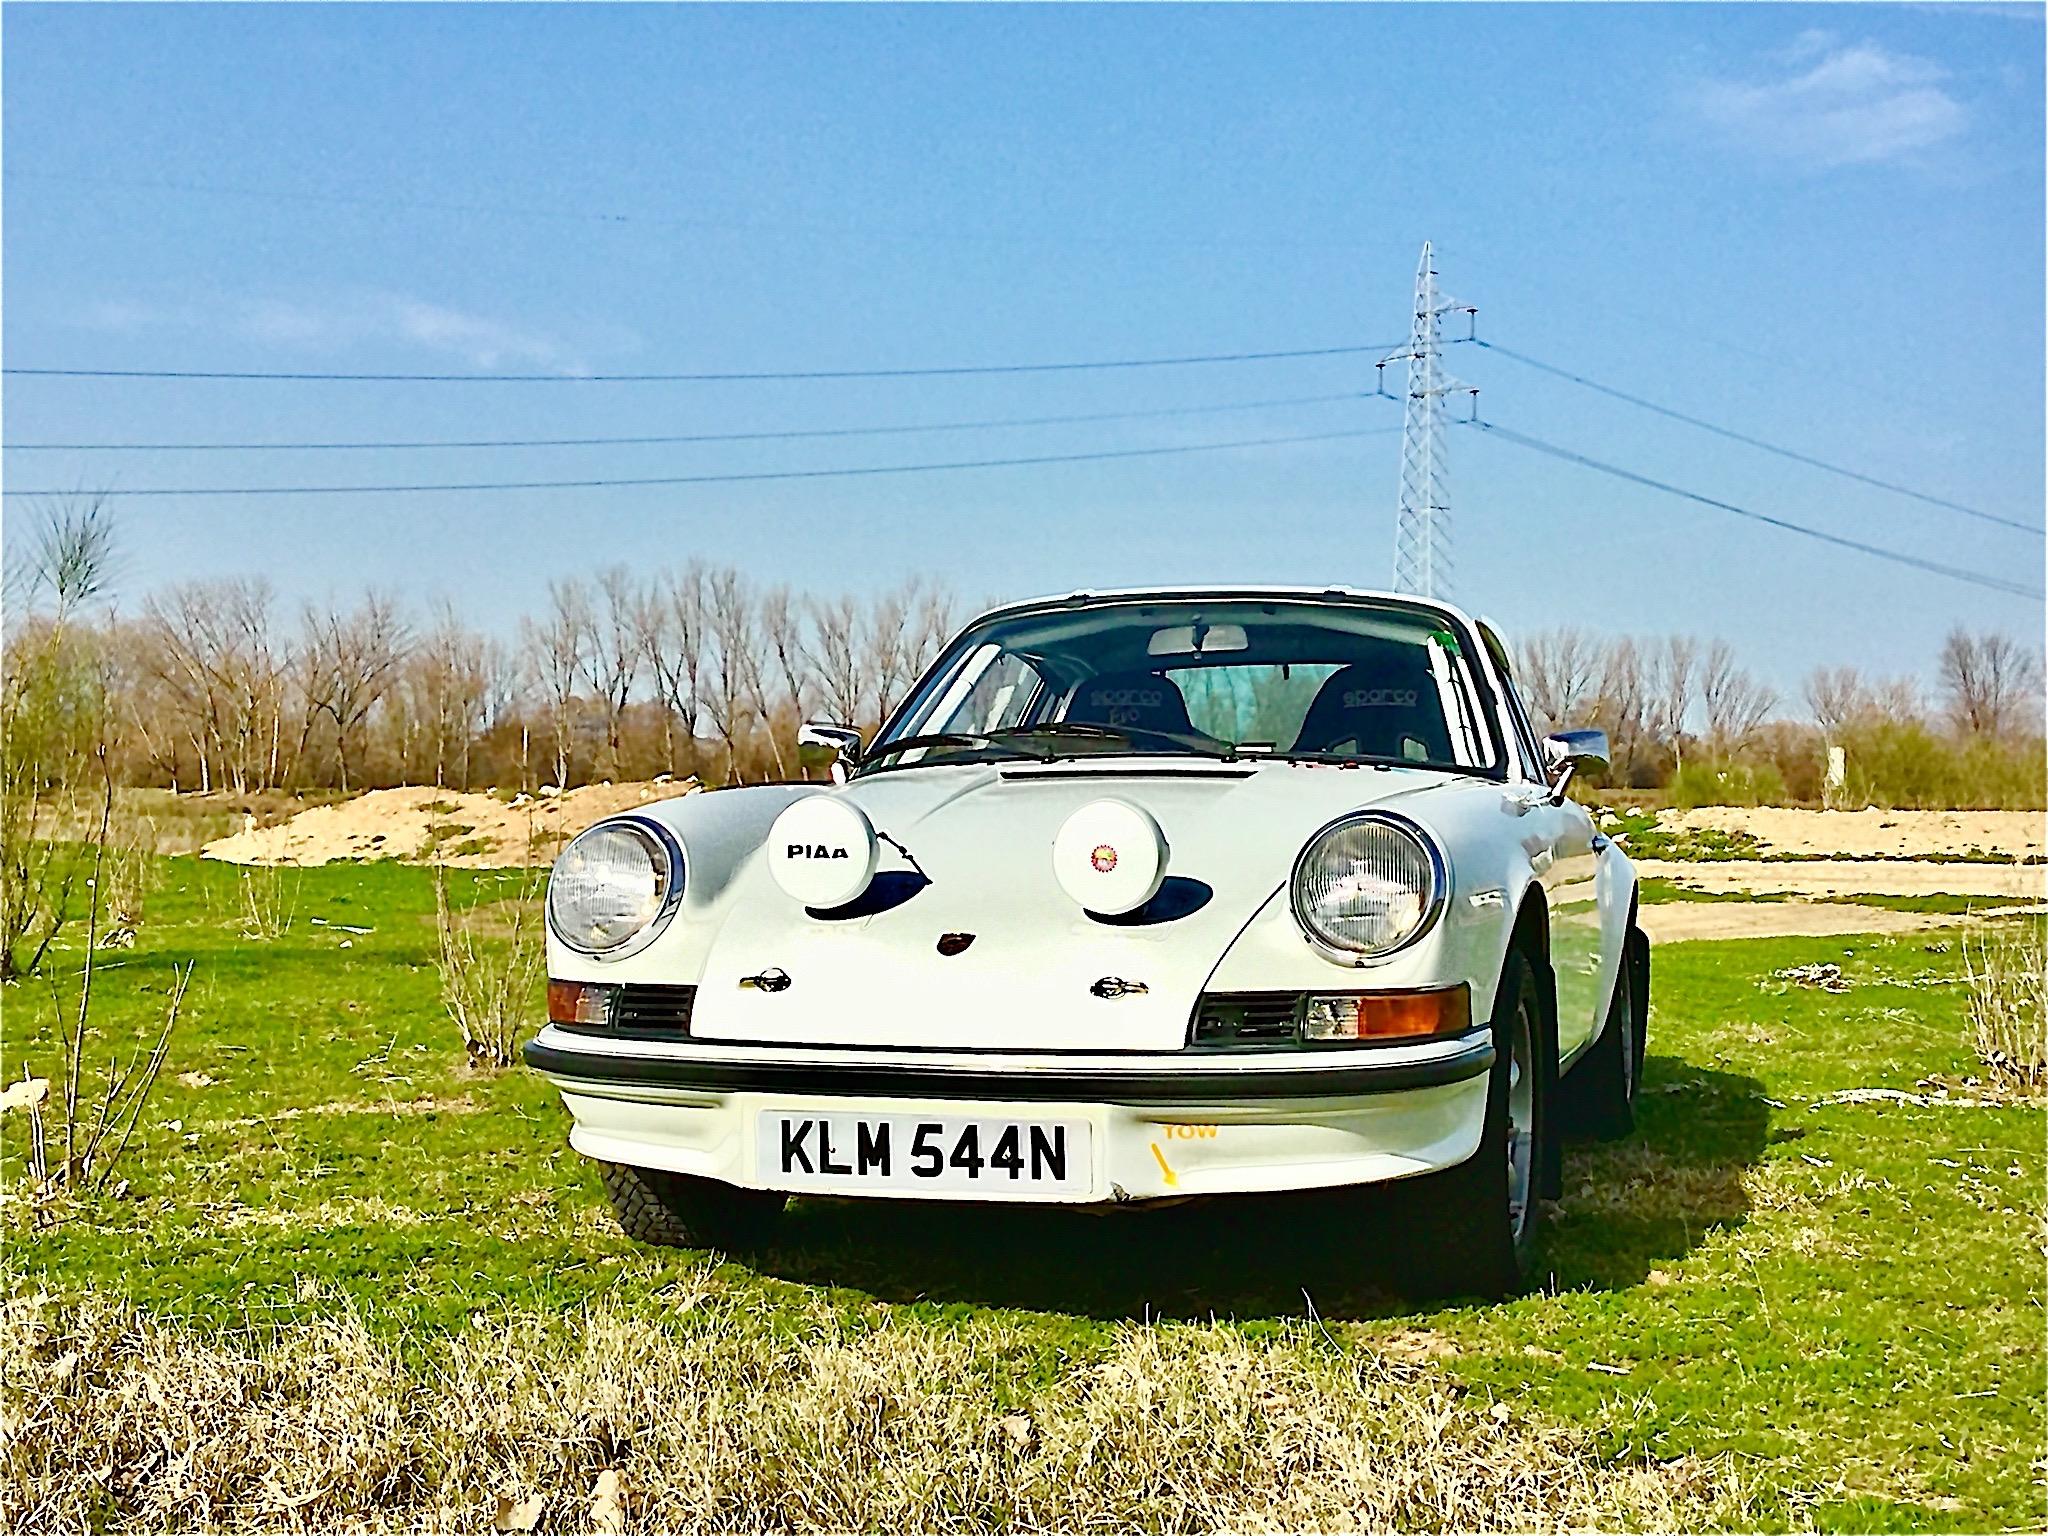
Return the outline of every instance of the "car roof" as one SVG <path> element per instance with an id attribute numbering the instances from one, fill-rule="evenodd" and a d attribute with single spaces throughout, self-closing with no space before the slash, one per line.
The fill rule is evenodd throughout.
<path id="1" fill-rule="evenodd" d="M 1279 598 L 1297 601 L 1392 602 L 1435 610 L 1470 627 L 1474 616 L 1448 602 L 1407 593 L 1334 585 L 1316 586 L 1277 584 L 1218 584 L 1078 589 L 1065 593 L 999 604 L 980 613 L 960 627 L 961 631 L 997 617 L 1071 606 L 1146 600 L 1233 599 Z"/>

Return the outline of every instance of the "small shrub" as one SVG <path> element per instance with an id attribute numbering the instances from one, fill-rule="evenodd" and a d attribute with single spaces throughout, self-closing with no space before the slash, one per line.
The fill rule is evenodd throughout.
<path id="1" fill-rule="evenodd" d="M 2048 783 L 2041 740 L 2003 741 L 1985 737 L 1951 738 L 1938 735 L 1919 722 L 1875 721 L 1851 727 L 1843 736 L 1847 770 L 1846 804 L 1905 808 L 2039 809 L 2048 801 Z"/>
<path id="2" fill-rule="evenodd" d="M 511 897 L 458 910 L 449 901 L 446 876 L 437 871 L 435 883 L 438 964 L 444 1003 L 457 1026 L 472 1065 L 498 1069 L 514 1063 L 519 1037 L 533 1026 L 543 995 L 545 968 L 542 903 L 545 880 L 542 872 L 521 872 Z"/>
<path id="3" fill-rule="evenodd" d="M 1731 763 L 1718 765 L 1695 762 L 1686 764 L 1673 775 L 1667 787 L 1667 799 L 1674 808 L 1687 809 L 1710 805 L 1731 806 L 1752 806 L 1783 803 L 1786 798 L 1785 782 L 1776 767 L 1770 764 Z"/>
<path id="4" fill-rule="evenodd" d="M 302 882 L 301 872 L 295 868 L 273 865 L 248 865 L 241 868 L 238 884 L 240 903 L 238 921 L 243 937 L 254 940 L 269 941 L 281 938 L 289 932 L 296 919 Z"/>
<path id="5" fill-rule="evenodd" d="M 2048 1091 L 2048 984 L 2044 984 L 2044 967 L 2048 967 L 2048 925 L 2032 920 L 2016 928 L 1985 928 L 1964 937 L 1962 949 L 1969 989 L 1969 1004 L 1974 1046 L 1992 1078 L 2003 1086 L 2030 1094 Z"/>

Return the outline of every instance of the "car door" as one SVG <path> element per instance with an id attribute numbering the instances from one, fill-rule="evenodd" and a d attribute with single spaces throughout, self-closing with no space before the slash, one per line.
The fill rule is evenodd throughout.
<path id="1" fill-rule="evenodd" d="M 1498 680 L 1506 719 L 1503 723 L 1520 779 L 1508 787 L 1517 813 L 1521 841 L 1546 898 L 1551 964 L 1555 982 L 1560 1059 L 1567 1060 L 1584 1048 L 1597 1031 L 1605 1010 L 1605 902 L 1601 901 L 1600 840 L 1590 815 L 1580 805 L 1556 793 L 1547 757 L 1516 690 L 1506 650 L 1489 626 L 1479 626 Z"/>

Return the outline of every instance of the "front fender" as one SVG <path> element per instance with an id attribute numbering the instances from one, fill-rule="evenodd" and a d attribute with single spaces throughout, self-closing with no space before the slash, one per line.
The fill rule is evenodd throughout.
<path id="1" fill-rule="evenodd" d="M 683 849 L 685 874 L 683 899 L 664 931 L 643 948 L 616 960 L 585 955 L 559 942 L 550 931 L 546 944 L 548 974 L 556 979 L 686 984 L 700 980 L 712 942 L 731 904 L 736 876 L 749 860 L 756 857 L 775 818 L 794 800 L 820 792 L 822 785 L 779 784 L 706 791 L 653 803 L 634 812 L 665 827 Z"/>
<path id="2" fill-rule="evenodd" d="M 1537 880 L 1537 871 L 1502 810 L 1498 787 L 1475 785 L 1469 792 L 1432 795 L 1426 810 L 1413 803 L 1396 806 L 1438 841 L 1450 870 L 1450 888 L 1443 917 L 1420 941 L 1384 960 L 1358 967 L 1331 960 L 1308 941 L 1294 915 L 1286 886 L 1275 889 L 1225 952 L 1206 985 L 1214 992 L 1277 990 L 1400 990 L 1465 982 L 1471 987 L 1474 1018 L 1488 1017 L 1516 919 Z"/>

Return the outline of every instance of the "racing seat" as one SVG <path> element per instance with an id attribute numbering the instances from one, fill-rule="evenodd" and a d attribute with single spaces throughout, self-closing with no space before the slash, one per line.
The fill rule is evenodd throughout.
<path id="1" fill-rule="evenodd" d="M 1349 752 L 1386 759 L 1446 763 L 1456 762 L 1436 682 L 1428 666 L 1427 653 L 1421 646 L 1385 646 L 1374 661 L 1349 664 L 1332 675 L 1322 686 L 1306 714 L 1292 750 L 1299 752 Z"/>
<path id="2" fill-rule="evenodd" d="M 1079 685 L 1065 715 L 1066 722 L 1183 735 L 1195 735 L 1184 697 L 1177 685 L 1157 672 L 1135 671 L 1102 674 Z"/>

